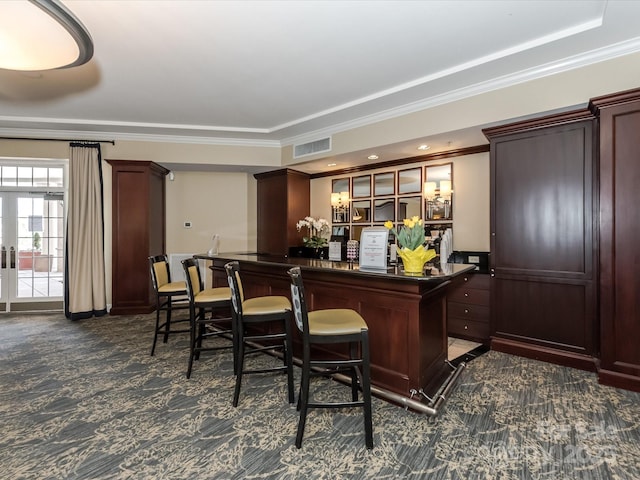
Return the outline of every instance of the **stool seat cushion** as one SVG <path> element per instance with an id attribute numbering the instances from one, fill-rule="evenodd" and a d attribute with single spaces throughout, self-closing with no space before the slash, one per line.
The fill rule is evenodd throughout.
<path id="1" fill-rule="evenodd" d="M 215 302 L 229 301 L 231 298 L 231 291 L 229 287 L 219 287 L 217 288 L 211 288 L 205 289 L 200 292 L 195 296 L 194 303 Z"/>
<path id="2" fill-rule="evenodd" d="M 309 328 L 310 335 L 345 335 L 349 334 L 360 333 L 363 329 L 367 330 L 368 327 L 365 321 L 355 310 L 349 309 L 325 309 L 308 312 Z"/>
<path id="3" fill-rule="evenodd" d="M 158 288 L 158 292 L 162 294 L 163 293 L 172 293 L 183 292 L 186 294 L 186 281 L 176 281 L 174 282 L 166 283 Z"/>
<path id="4" fill-rule="evenodd" d="M 274 314 L 280 312 L 291 311 L 291 304 L 288 298 L 283 296 L 265 296 L 261 297 L 258 297 L 245 300 L 242 304 L 242 314 L 246 316 Z"/>

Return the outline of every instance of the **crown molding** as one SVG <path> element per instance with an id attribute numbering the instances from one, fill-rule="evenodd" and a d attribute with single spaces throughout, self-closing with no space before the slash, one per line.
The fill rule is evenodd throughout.
<path id="1" fill-rule="evenodd" d="M 332 135 L 352 129 L 414 113 L 431 108 L 515 85 L 520 84 L 561 73 L 624 56 L 640 52 L 640 36 L 636 38 L 586 53 L 573 56 L 510 74 L 434 96 L 352 120 L 344 122 L 303 134 L 284 138 L 280 141 L 284 145 L 291 145 L 308 142 L 318 138 Z"/>
<path id="2" fill-rule="evenodd" d="M 89 139 L 103 141 L 123 141 L 175 143 L 203 145 L 237 146 L 254 147 L 281 148 L 281 142 L 274 140 L 251 139 L 216 137 L 206 137 L 171 135 L 126 133 L 119 132 L 66 130 L 0 128 L 0 137 L 5 137 L 31 139 L 45 138 L 58 139 L 65 139 L 72 138 L 76 140 L 84 140 Z"/>

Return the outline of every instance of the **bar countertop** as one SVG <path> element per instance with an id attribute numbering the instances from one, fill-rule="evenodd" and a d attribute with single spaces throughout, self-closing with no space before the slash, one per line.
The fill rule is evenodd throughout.
<path id="1" fill-rule="evenodd" d="M 300 266 L 304 270 L 327 271 L 352 275 L 375 277 L 398 281 L 425 282 L 436 284 L 449 280 L 461 274 L 475 269 L 475 265 L 454 263 L 438 264 L 427 263 L 424 270 L 423 274 L 404 273 L 401 261 L 396 265 L 389 265 L 386 270 L 360 269 L 358 262 L 334 261 L 323 259 L 315 259 L 253 253 L 221 253 L 217 255 L 201 254 L 194 255 L 195 258 L 207 260 L 222 260 L 247 262 L 259 264 L 271 264 L 275 266 L 286 267 Z"/>

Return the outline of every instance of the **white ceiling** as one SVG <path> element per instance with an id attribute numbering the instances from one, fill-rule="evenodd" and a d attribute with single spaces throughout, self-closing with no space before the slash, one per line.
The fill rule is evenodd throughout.
<path id="1" fill-rule="evenodd" d="M 258 145 L 277 145 L 314 139 L 318 132 L 329 134 L 516 83 L 640 50 L 640 1 L 597 0 L 475 1 L 282 1 L 66 0 L 62 1 L 88 29 L 95 43 L 94 57 L 87 65 L 65 70 L 22 73 L 0 69 L 0 135 L 104 139 L 152 140 L 158 136 L 177 141 Z M 474 132 L 462 132 L 474 143 Z"/>

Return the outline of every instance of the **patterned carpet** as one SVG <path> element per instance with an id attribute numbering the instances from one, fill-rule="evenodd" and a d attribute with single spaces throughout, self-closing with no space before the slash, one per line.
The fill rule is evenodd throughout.
<path id="1" fill-rule="evenodd" d="M 231 355 L 229 350 L 205 355 L 195 366 L 191 380 L 186 380 L 186 335 L 158 345 L 155 357 L 149 357 L 153 316 L 107 317 L 72 323 L 58 315 L 10 315 L 0 317 L 0 477 L 10 479 L 501 479 L 604 479 L 627 480 L 640 478 L 640 394 L 598 385 L 594 374 L 494 352 L 487 353 L 469 363 L 448 402 L 436 418 L 409 412 L 378 399 L 374 400 L 374 450 L 365 450 L 361 411 L 311 411 L 302 450 L 293 446 L 297 419 L 295 407 L 286 403 L 284 376 L 249 376 L 242 392 L 238 409 L 231 406 L 233 382 Z M 332 398 L 349 392 L 349 388 L 319 378 L 313 385 L 318 394 Z M 257 362 L 277 361 L 262 356 Z"/>

